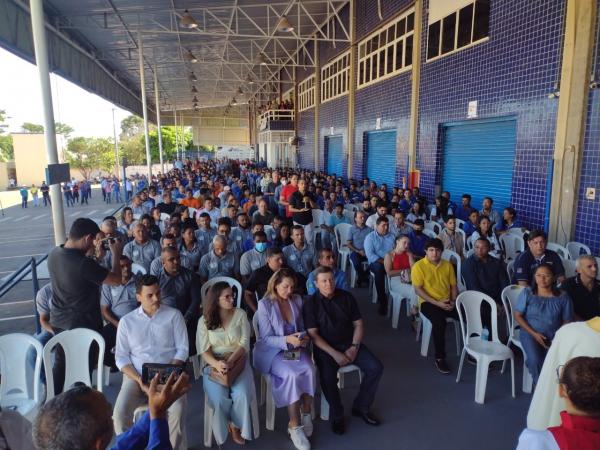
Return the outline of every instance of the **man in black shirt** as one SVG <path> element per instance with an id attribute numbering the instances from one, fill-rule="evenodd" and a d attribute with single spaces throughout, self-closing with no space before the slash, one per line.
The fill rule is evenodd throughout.
<path id="1" fill-rule="evenodd" d="M 156 207 L 160 210 L 161 213 L 165 213 L 170 215 L 174 213 L 178 203 L 172 202 L 172 195 L 170 190 L 165 189 L 163 193 L 163 202 L 158 203 Z"/>
<path id="2" fill-rule="evenodd" d="M 121 284 L 121 277 L 120 258 L 122 254 L 122 243 L 118 240 L 107 240 L 112 256 L 112 270 L 110 271 L 85 255 L 94 248 L 94 240 L 99 231 L 99 227 L 93 220 L 86 218 L 79 218 L 72 224 L 66 244 L 53 248 L 48 257 L 48 267 L 53 293 L 52 307 L 50 315 L 50 323 L 56 334 L 62 331 L 77 328 L 87 328 L 100 332 L 102 328 L 102 322 L 100 306 L 100 285 L 105 284 L 112 286 L 117 286 Z M 55 385 L 55 392 L 59 393 L 63 390 L 64 376 L 64 355 L 63 351 L 57 351 L 55 357 L 54 373 Z"/>
<path id="3" fill-rule="evenodd" d="M 282 250 L 277 247 L 267 248 L 266 254 L 267 260 L 267 264 L 252 272 L 247 283 L 244 294 L 245 303 L 253 315 L 257 309 L 257 301 L 263 298 L 266 292 L 268 283 L 273 274 L 284 266 L 284 258 Z"/>
<path id="4" fill-rule="evenodd" d="M 362 344 L 364 329 L 362 318 L 355 299 L 349 292 L 335 288 L 334 274 L 332 268 L 321 266 L 316 271 L 316 284 L 318 292 L 308 298 L 303 307 L 304 324 L 314 344 L 314 359 L 319 371 L 320 381 L 323 393 L 330 406 L 332 431 L 337 434 L 343 434 L 345 430 L 343 415 L 343 407 L 337 385 L 339 368 L 351 364 L 358 366 L 363 374 L 361 386 L 352 408 L 352 414 L 363 419 L 368 425 L 379 425 L 380 422 L 370 411 L 383 370 L 381 362 Z"/>
<path id="5" fill-rule="evenodd" d="M 298 190 L 291 195 L 289 203 L 289 210 L 292 214 L 294 224 L 303 226 L 306 242 L 313 243 L 313 223 L 312 209 L 317 207 L 316 206 L 314 195 L 308 192 L 305 179 L 301 178 L 298 181 Z"/>
<path id="6" fill-rule="evenodd" d="M 582 255 L 577 260 L 577 275 L 564 281 L 561 286 L 569 295 L 573 303 L 573 307 L 576 319 L 586 321 L 600 315 L 600 282 L 596 278 L 598 274 L 598 265 L 594 256 L 588 255 Z"/>

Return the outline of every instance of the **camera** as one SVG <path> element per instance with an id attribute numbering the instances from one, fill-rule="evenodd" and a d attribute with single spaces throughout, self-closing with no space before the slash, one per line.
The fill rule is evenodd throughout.
<path id="1" fill-rule="evenodd" d="M 102 240 L 102 247 L 104 250 L 108 250 L 110 249 L 109 244 L 113 244 L 116 242 L 120 241 L 120 239 L 119 238 L 109 237 Z"/>

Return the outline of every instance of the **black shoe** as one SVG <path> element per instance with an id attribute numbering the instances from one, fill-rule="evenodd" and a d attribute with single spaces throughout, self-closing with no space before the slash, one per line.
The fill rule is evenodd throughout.
<path id="1" fill-rule="evenodd" d="M 444 374 L 449 374 L 452 372 L 451 371 L 445 359 L 436 359 L 435 363 L 438 371 Z"/>
<path id="2" fill-rule="evenodd" d="M 341 435 L 345 433 L 345 424 L 343 419 L 339 419 L 341 420 L 332 420 L 331 424 L 331 428 L 334 434 Z"/>
<path id="3" fill-rule="evenodd" d="M 377 418 L 370 412 L 362 412 L 358 410 L 354 409 L 352 409 L 352 414 L 353 416 L 362 418 L 365 423 L 372 426 L 379 426 L 381 422 L 378 418 Z"/>

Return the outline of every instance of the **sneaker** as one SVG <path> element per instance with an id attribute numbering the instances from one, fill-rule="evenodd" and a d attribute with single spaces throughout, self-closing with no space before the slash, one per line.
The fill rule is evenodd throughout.
<path id="1" fill-rule="evenodd" d="M 451 371 L 445 359 L 436 359 L 435 363 L 438 371 L 444 374 L 449 374 L 452 372 Z"/>
<path id="2" fill-rule="evenodd" d="M 310 450 L 311 446 L 305 434 L 302 426 L 297 426 L 299 427 L 288 428 L 288 433 L 294 445 L 297 450 Z"/>
<path id="3" fill-rule="evenodd" d="M 311 437 L 313 430 L 312 416 L 311 413 L 302 413 L 301 416 L 301 420 L 304 431 L 304 433 L 307 437 Z"/>

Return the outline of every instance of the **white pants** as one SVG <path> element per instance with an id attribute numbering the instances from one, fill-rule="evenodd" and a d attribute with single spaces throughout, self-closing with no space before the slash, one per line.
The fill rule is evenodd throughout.
<path id="1" fill-rule="evenodd" d="M 116 401 L 113 412 L 113 419 L 116 436 L 122 433 L 133 425 L 134 412 L 136 408 L 146 405 L 148 400 L 145 394 L 140 388 L 138 384 L 125 375 L 123 375 L 123 379 L 122 386 Z M 174 450 L 187 450 L 187 440 L 185 423 L 187 406 L 187 395 L 184 395 L 172 404 L 168 411 L 168 420 L 170 439 L 171 444 Z"/>
<path id="2" fill-rule="evenodd" d="M 302 225 L 294 221 L 294 225 L 298 225 L 303 227 L 304 231 L 305 239 L 306 242 L 312 245 L 313 245 L 314 241 L 313 242 L 314 236 L 314 232 L 313 225 L 312 221 L 310 224 L 306 225 Z"/>

